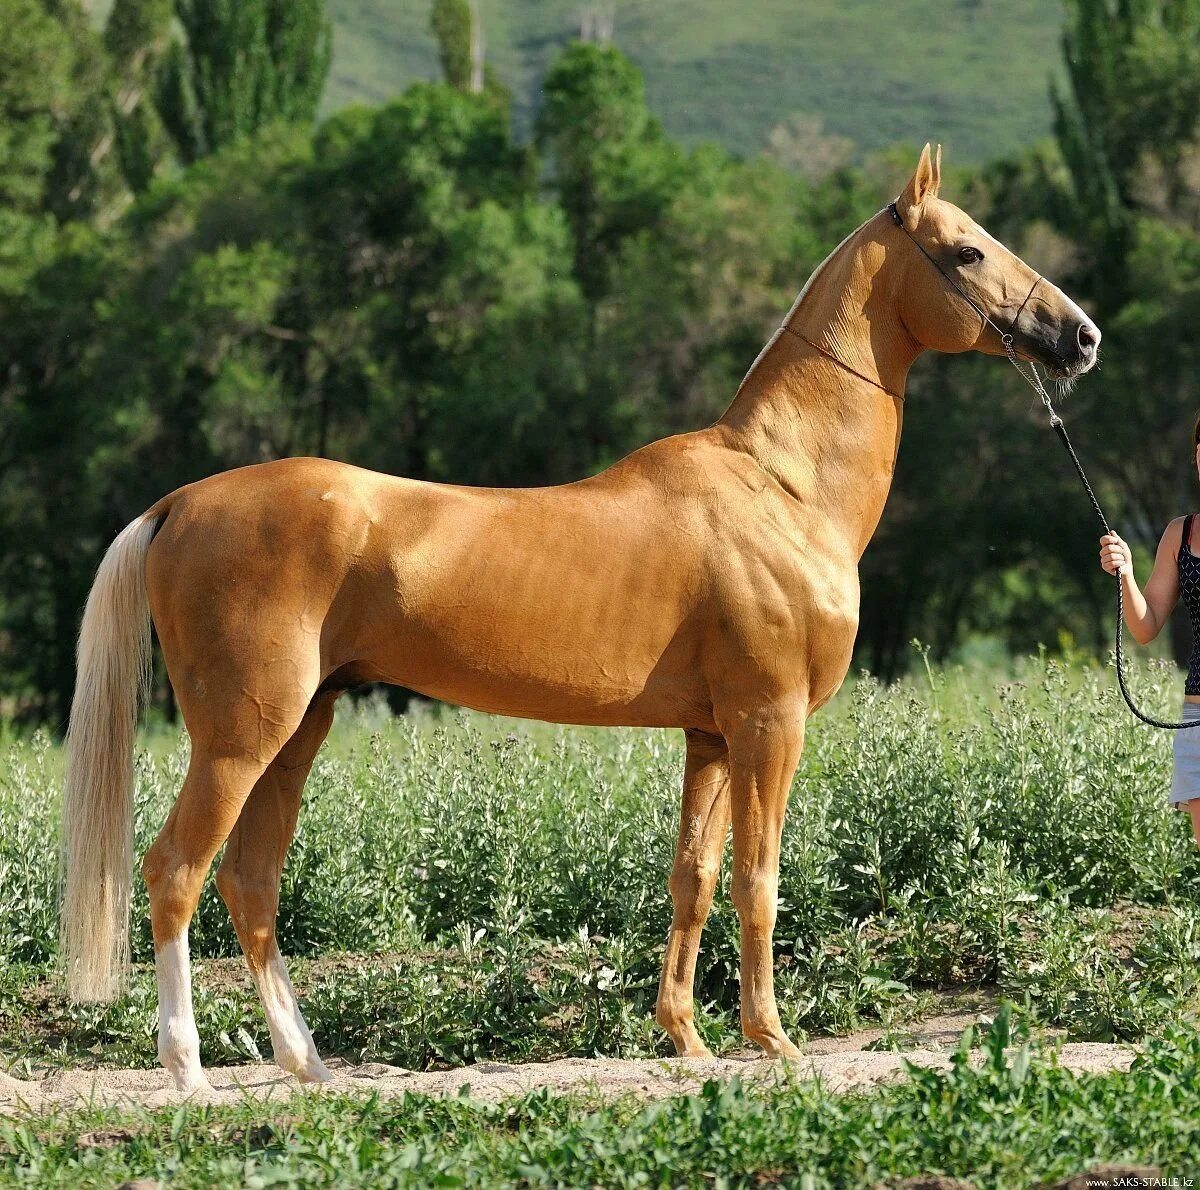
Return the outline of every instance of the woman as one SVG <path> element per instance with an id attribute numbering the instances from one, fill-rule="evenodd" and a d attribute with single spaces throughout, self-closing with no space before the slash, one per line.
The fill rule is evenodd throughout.
<path id="1" fill-rule="evenodd" d="M 1195 525 L 1195 514 L 1190 513 L 1169 522 L 1159 543 L 1152 573 L 1143 593 L 1134 576 L 1129 546 L 1118 534 L 1110 533 L 1100 537 L 1100 561 L 1104 571 L 1120 577 L 1124 599 L 1124 616 L 1131 635 L 1142 645 L 1155 639 L 1181 596 L 1188 610 L 1194 642 L 1185 684 L 1182 719 L 1186 722 L 1200 719 L 1200 525 Z M 1200 845 L 1200 727 L 1174 732 L 1174 768 L 1170 804 L 1189 812 L 1195 837 Z M 1200 474 L 1200 419 L 1193 430 L 1194 464 Z"/>

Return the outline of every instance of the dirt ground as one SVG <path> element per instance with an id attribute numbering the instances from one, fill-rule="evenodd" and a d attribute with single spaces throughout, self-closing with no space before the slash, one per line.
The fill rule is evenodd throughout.
<path id="1" fill-rule="evenodd" d="M 650 1099 L 688 1092 L 710 1079 L 771 1080 L 820 1077 L 831 1090 L 841 1091 L 903 1078 L 902 1058 L 923 1066 L 947 1066 L 963 1029 L 978 1019 L 977 1011 L 960 1010 L 933 1017 L 905 1029 L 908 1048 L 897 1050 L 868 1048 L 881 1037 L 879 1029 L 809 1042 L 803 1059 L 790 1070 L 754 1054 L 708 1060 L 682 1059 L 656 1060 L 566 1059 L 548 1063 L 520 1065 L 481 1063 L 448 1071 L 416 1072 L 378 1063 L 355 1065 L 335 1059 L 329 1063 L 335 1079 L 309 1092 L 397 1095 L 412 1091 L 436 1095 L 456 1095 L 465 1084 L 477 1098 L 496 1100 L 543 1087 L 613 1096 L 631 1092 Z M 55 1072 L 39 1080 L 23 1081 L 0 1073 L 0 1111 L 10 1112 L 91 1102 L 115 1106 L 126 1104 L 155 1107 L 180 1104 L 186 1098 L 172 1088 L 164 1070 L 96 1069 Z M 248 1096 L 260 1099 L 283 1098 L 297 1091 L 299 1084 L 272 1064 L 258 1064 L 207 1069 L 212 1091 L 195 1093 L 193 1102 L 233 1104 Z M 1137 1047 L 1095 1043 L 1063 1043 L 1060 1063 L 1071 1070 L 1093 1072 L 1128 1069 Z"/>

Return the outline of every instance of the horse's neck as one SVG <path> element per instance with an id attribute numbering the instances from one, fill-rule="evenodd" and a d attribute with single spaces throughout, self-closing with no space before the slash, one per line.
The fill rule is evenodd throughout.
<path id="1" fill-rule="evenodd" d="M 843 530 L 843 540 L 860 556 L 879 521 L 891 482 L 902 423 L 901 402 L 908 370 L 920 349 L 895 316 L 895 299 L 882 266 L 882 250 L 867 224 L 822 266 L 801 295 L 784 325 L 792 330 L 781 330 L 763 351 L 718 424 L 811 513 Z"/>

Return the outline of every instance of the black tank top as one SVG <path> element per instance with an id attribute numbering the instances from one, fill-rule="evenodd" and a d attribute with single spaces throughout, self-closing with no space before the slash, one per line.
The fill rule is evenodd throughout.
<path id="1" fill-rule="evenodd" d="M 1193 644 L 1185 684 L 1185 695 L 1200 695 L 1200 558 L 1191 551 L 1189 543 L 1191 527 L 1194 514 L 1188 514 L 1183 523 L 1181 541 L 1177 557 L 1180 596 L 1187 609 L 1192 631 Z"/>

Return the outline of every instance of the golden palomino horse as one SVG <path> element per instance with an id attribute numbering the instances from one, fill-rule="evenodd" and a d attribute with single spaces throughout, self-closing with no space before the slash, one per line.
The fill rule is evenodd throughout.
<path id="1" fill-rule="evenodd" d="M 677 853 L 669 884 L 674 906 L 656 1012 L 680 1055 L 706 1055 L 692 1015 L 695 962 L 729 827 L 733 830 L 732 898 L 740 920 L 742 1030 L 771 1056 L 797 1056 L 775 1006 L 772 950 L 782 823 L 809 716 L 836 692 L 848 671 L 859 611 L 858 562 L 881 516 L 896 461 L 907 371 L 922 351 L 1002 353 L 1002 324 L 1016 352 L 1067 378 L 1093 365 L 1101 335 L 1082 310 L 939 194 L 940 161 L 926 148 L 900 199 L 855 230 L 814 273 L 715 425 L 648 444 L 595 476 L 556 487 L 495 490 L 411 481 L 317 458 L 290 459 L 221 473 L 168 494 L 121 532 L 101 563 L 83 616 L 65 788 L 62 950 L 72 996 L 83 1000 L 115 996 L 128 958 L 133 745 L 153 622 L 193 750 L 179 798 L 141 865 L 149 890 L 159 1002 L 159 1056 L 181 1090 L 205 1085 L 191 1000 L 188 927 L 213 858 L 226 845 L 216 877 L 262 1000 L 278 1065 L 305 1081 L 327 1079 L 274 938 L 280 879 L 306 778 L 343 690 L 364 682 L 384 681 L 482 711 L 564 723 L 682 728 L 687 746 Z"/>

